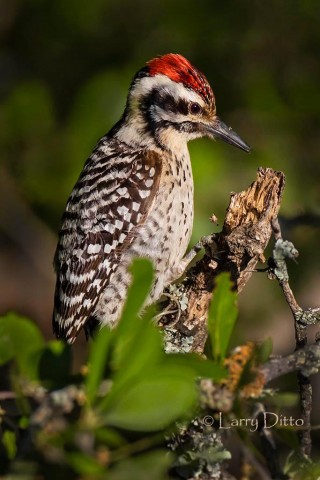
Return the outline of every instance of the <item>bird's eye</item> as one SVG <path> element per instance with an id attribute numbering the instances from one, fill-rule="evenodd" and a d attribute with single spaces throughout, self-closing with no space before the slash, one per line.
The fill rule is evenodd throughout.
<path id="1" fill-rule="evenodd" d="M 199 104 L 197 103 L 191 103 L 190 108 L 190 112 L 193 114 L 199 114 L 201 110 L 201 108 Z"/>

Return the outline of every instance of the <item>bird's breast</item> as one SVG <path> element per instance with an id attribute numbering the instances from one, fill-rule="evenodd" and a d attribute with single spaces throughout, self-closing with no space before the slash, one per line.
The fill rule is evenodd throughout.
<path id="1" fill-rule="evenodd" d="M 140 226 L 137 232 L 135 240 L 132 245 L 131 252 L 135 255 L 146 256 L 152 259 L 157 271 L 165 273 L 179 264 L 184 255 L 189 243 L 192 231 L 193 219 L 193 181 L 189 154 L 179 157 L 170 157 L 164 161 L 158 190 L 144 224 Z"/>

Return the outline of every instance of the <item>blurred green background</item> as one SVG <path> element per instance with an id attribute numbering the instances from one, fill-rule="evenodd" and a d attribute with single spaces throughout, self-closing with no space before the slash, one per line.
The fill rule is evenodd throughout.
<path id="1" fill-rule="evenodd" d="M 302 306 L 316 306 L 319 302 L 320 134 L 320 4 L 318 0 L 222 1 L 98 0 L 0 0 L 0 96 L 0 163 L 0 314 L 12 309 L 36 319 L 47 338 L 51 337 L 51 315 L 54 285 L 52 262 L 60 220 L 65 204 L 84 162 L 97 141 L 119 117 L 124 107 L 129 83 L 135 72 L 154 56 L 168 52 L 181 53 L 205 73 L 215 91 L 219 116 L 254 148 L 250 156 L 225 144 L 203 139 L 190 144 L 195 183 L 195 221 L 193 242 L 214 228 L 208 219 L 213 212 L 222 223 L 230 192 L 244 189 L 254 180 L 258 166 L 272 167 L 286 173 L 287 183 L 281 211 L 286 237 L 292 240 L 300 252 L 299 263 L 290 265 L 292 284 Z M 240 299 L 240 317 L 234 343 L 272 336 L 277 354 L 291 351 L 294 344 L 292 319 L 277 284 L 268 280 L 265 275 L 256 273 Z M 83 338 L 74 348 L 83 349 Z"/>

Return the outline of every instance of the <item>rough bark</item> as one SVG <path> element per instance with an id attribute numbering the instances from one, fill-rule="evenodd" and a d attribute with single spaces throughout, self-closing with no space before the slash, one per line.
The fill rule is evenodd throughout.
<path id="1" fill-rule="evenodd" d="M 264 251 L 272 233 L 271 222 L 273 218 L 277 216 L 285 183 L 284 173 L 275 171 L 270 168 L 259 168 L 256 179 L 249 188 L 239 193 L 232 193 L 221 233 L 214 236 L 214 242 L 206 247 L 206 253 L 196 265 L 188 271 L 186 279 L 179 288 L 179 297 L 186 298 L 187 304 L 183 311 L 179 310 L 179 318 L 175 320 L 172 314 L 163 317 L 161 322 L 170 332 L 170 343 L 174 344 L 172 348 L 183 351 L 186 343 L 186 337 L 192 337 L 188 343 L 188 351 L 203 352 L 207 336 L 207 318 L 216 276 L 222 272 L 230 272 L 236 291 L 241 292 L 250 278 L 258 262 L 264 262 Z M 174 302 L 169 310 L 176 308 Z"/>

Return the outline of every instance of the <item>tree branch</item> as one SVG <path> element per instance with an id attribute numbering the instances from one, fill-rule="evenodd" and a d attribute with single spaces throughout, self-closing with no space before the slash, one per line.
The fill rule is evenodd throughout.
<path id="1" fill-rule="evenodd" d="M 175 302 L 183 300 L 184 306 L 178 318 L 175 314 L 164 315 L 161 320 L 161 324 L 166 327 L 168 350 L 193 351 L 202 354 L 207 336 L 207 318 L 216 276 L 223 271 L 230 272 L 236 291 L 241 292 L 250 278 L 258 261 L 264 261 L 263 254 L 272 233 L 271 221 L 278 213 L 285 182 L 284 174 L 268 168 L 258 168 L 257 178 L 248 189 L 236 194 L 232 194 L 227 210 L 222 232 L 214 236 L 212 244 L 207 246 L 205 255 L 196 265 L 187 272 L 187 277 L 183 283 L 179 285 L 176 291 L 176 300 L 168 306 L 168 311 L 177 310 Z"/>
<path id="2" fill-rule="evenodd" d="M 272 221 L 272 226 L 276 243 L 273 252 L 271 271 L 272 277 L 277 279 L 286 300 L 290 308 L 294 319 L 295 335 L 296 340 L 297 360 L 299 363 L 302 352 L 300 349 L 307 345 L 307 334 L 306 325 L 313 324 L 320 322 L 319 308 L 304 310 L 300 307 L 296 300 L 289 283 L 289 277 L 286 265 L 286 258 L 295 260 L 298 255 L 298 252 L 292 243 L 283 240 L 279 220 L 275 217 Z M 299 432 L 301 443 L 301 450 L 304 455 L 310 456 L 312 444 L 311 437 L 311 420 L 312 398 L 312 386 L 309 378 L 310 372 L 308 369 L 300 369 L 298 373 L 298 378 L 300 394 L 300 400 L 301 414 L 305 428 Z M 318 350 L 314 350 L 319 346 L 311 346 L 313 355 L 317 353 L 316 359 L 319 354 Z M 319 360 L 313 364 L 318 366 Z M 304 352 L 310 351 L 305 348 Z"/>
<path id="3" fill-rule="evenodd" d="M 214 235 L 207 246 L 205 255 L 195 266 L 188 271 L 186 279 L 176 287 L 171 287 L 170 294 L 172 299 L 160 321 L 166 332 L 166 347 L 168 351 L 191 351 L 203 353 L 207 336 L 207 322 L 209 309 L 217 275 L 222 272 L 230 272 L 236 290 L 240 293 L 252 275 L 258 261 L 264 262 L 264 251 L 273 232 L 276 240 L 272 262 L 268 269 L 279 282 L 295 320 L 296 342 L 297 351 L 284 358 L 275 358 L 256 370 L 257 380 L 251 391 L 262 389 L 271 380 L 291 371 L 298 371 L 302 416 L 306 428 L 301 431 L 301 449 L 304 454 L 309 455 L 311 450 L 310 420 L 311 406 L 311 385 L 308 376 L 320 370 L 320 344 L 307 346 L 305 325 L 319 322 L 319 309 L 302 310 L 296 301 L 289 284 L 285 260 L 289 258 L 295 259 L 298 253 L 292 244 L 282 240 L 280 227 L 277 218 L 285 182 L 284 174 L 270 169 L 259 168 L 256 181 L 247 189 L 237 194 L 232 194 L 221 233 Z M 280 467 L 275 456 L 275 449 L 265 435 L 263 428 L 260 433 L 263 441 L 271 453 L 267 461 L 270 472 L 279 474 Z M 209 409 L 220 410 L 211 404 L 220 397 L 218 390 L 224 398 L 226 394 L 226 386 L 212 385 L 211 392 L 207 397 Z M 204 397 L 209 383 L 203 388 L 203 381 L 200 389 L 204 388 Z"/>

